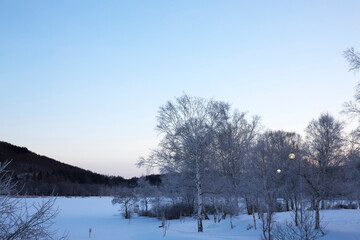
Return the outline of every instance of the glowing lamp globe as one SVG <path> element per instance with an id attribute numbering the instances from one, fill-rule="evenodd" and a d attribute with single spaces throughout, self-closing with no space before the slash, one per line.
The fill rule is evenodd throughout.
<path id="1" fill-rule="evenodd" d="M 295 157 L 295 155 L 296 154 L 293 153 L 289 154 L 289 158 L 292 159 L 296 158 Z"/>
<path id="2" fill-rule="evenodd" d="M 279 173 L 281 173 L 281 169 L 277 169 L 277 173 L 281 174 Z"/>

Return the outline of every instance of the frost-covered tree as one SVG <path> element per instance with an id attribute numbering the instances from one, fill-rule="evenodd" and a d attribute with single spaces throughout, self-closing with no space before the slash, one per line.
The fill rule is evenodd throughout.
<path id="1" fill-rule="evenodd" d="M 212 163 L 212 174 L 210 174 L 211 181 L 205 181 L 209 183 L 206 189 L 210 192 L 210 196 L 216 211 L 216 220 L 219 221 L 219 211 L 224 219 L 229 214 L 232 228 L 231 219 L 233 215 L 238 213 L 238 200 L 244 195 L 241 186 L 241 180 L 245 170 L 245 160 L 250 157 L 250 153 L 258 135 L 259 123 L 259 116 L 254 116 L 249 120 L 245 112 L 231 111 L 230 105 L 222 103 L 223 104 L 217 104 L 214 110 L 218 114 L 214 136 L 214 141 L 212 145 L 213 158 Z"/>
<path id="2" fill-rule="evenodd" d="M 359 105 L 360 101 L 360 85 L 359 83 L 356 87 L 356 92 L 354 96 L 354 101 L 349 101 L 344 104 L 344 108 L 343 113 L 349 114 L 349 115 L 360 119 L 360 109 Z M 360 52 L 356 52 L 354 48 L 350 48 L 345 51 L 344 52 L 344 56 L 345 58 L 348 62 L 350 66 L 350 71 L 354 71 L 357 72 L 360 68 Z"/>
<path id="3" fill-rule="evenodd" d="M 124 188 L 121 189 L 116 197 L 112 199 L 112 204 L 120 204 L 121 208 L 120 210 L 123 210 L 125 219 L 130 219 L 131 217 L 131 212 L 136 202 L 137 198 L 134 192 L 134 189 L 132 189 L 124 187 Z"/>
<path id="4" fill-rule="evenodd" d="M 145 177 L 140 177 L 137 182 L 137 186 L 135 190 L 135 195 L 136 193 L 137 198 L 139 198 L 144 207 L 144 215 L 147 216 L 149 215 L 149 206 L 153 197 L 155 196 L 155 192 L 156 190 L 154 186 L 150 185 L 150 184 L 146 179 Z"/>
<path id="5" fill-rule="evenodd" d="M 16 190 L 16 183 L 14 183 L 10 172 L 6 171 L 6 166 L 10 163 L 0 163 L 0 239 L 12 240 L 23 239 L 31 240 L 34 239 L 38 240 L 67 239 L 67 235 L 65 233 L 62 237 L 57 237 L 56 231 L 50 230 L 54 222 L 54 218 L 58 215 L 59 211 L 54 206 L 55 202 L 55 198 L 51 198 L 40 203 L 31 204 L 27 204 L 25 200 L 20 198 L 13 198 L 12 196 L 17 194 Z"/>
<path id="6" fill-rule="evenodd" d="M 203 229 L 202 221 L 204 217 L 203 186 L 203 179 L 209 169 L 210 162 L 213 158 L 212 145 L 214 137 L 214 130 L 219 117 L 221 117 L 221 112 L 217 111 L 217 106 L 223 104 L 215 101 L 210 101 L 200 98 L 191 97 L 187 95 L 176 98 L 174 102 L 169 101 L 164 105 L 159 108 L 157 131 L 164 135 L 157 150 L 153 151 L 149 158 L 139 160 L 139 165 L 145 164 L 158 167 L 165 173 L 172 172 L 183 174 L 187 176 L 193 183 L 196 190 L 197 215 L 198 231 L 202 233 Z"/>
<path id="7" fill-rule="evenodd" d="M 259 122 L 259 117 L 255 116 L 250 121 L 246 117 L 246 113 L 241 113 L 236 111 L 232 113 L 228 105 L 223 105 L 218 111 L 222 113 L 222 117 L 218 119 L 217 126 L 215 130 L 215 141 L 213 147 L 214 156 L 216 165 L 216 169 L 220 172 L 220 174 L 229 178 L 233 193 L 238 197 L 239 195 L 239 188 L 241 175 L 244 171 L 245 163 L 245 159 L 249 157 L 251 148 L 254 146 L 256 138 L 258 134 Z"/>
<path id="8" fill-rule="evenodd" d="M 320 218 L 319 214 L 320 208 L 320 202 L 328 197 L 328 193 L 331 192 L 331 189 L 338 180 L 338 176 L 334 174 L 331 174 L 333 169 L 334 169 L 344 162 L 344 147 L 345 145 L 343 133 L 343 124 L 328 113 L 320 115 L 319 119 L 312 120 L 306 129 L 306 142 L 305 146 L 306 150 L 306 157 L 307 167 L 304 175 L 314 201 L 314 207 L 316 212 L 315 219 L 315 229 L 320 229 Z"/>
<path id="9" fill-rule="evenodd" d="M 242 189 L 244 189 L 249 199 L 245 199 L 247 204 L 251 204 L 248 208 L 248 212 L 254 214 L 255 208 L 258 212 L 262 223 L 263 239 L 271 239 L 271 233 L 273 226 L 273 215 L 276 211 L 280 210 L 276 199 L 283 196 L 286 201 L 286 195 L 292 183 L 292 179 L 296 174 L 297 169 L 292 167 L 294 164 L 293 160 L 289 160 L 289 153 L 298 153 L 299 136 L 297 134 L 281 131 L 267 131 L 258 138 L 257 143 L 252 152 L 251 156 L 246 163 L 246 171 L 244 175 L 243 185 Z M 293 183 L 294 188 L 296 184 Z"/>
<path id="10" fill-rule="evenodd" d="M 356 50 L 352 47 L 344 51 L 344 56 L 345 58 L 348 62 L 350 66 L 350 71 L 356 71 L 360 69 L 360 52 L 354 51 Z"/>
<path id="11" fill-rule="evenodd" d="M 194 212 L 195 203 L 196 199 L 196 188 L 193 179 L 189 178 L 186 174 L 174 173 L 170 173 L 165 175 L 162 180 L 162 184 L 161 189 L 165 197 L 172 200 L 171 201 L 173 205 L 177 204 L 182 206 L 179 212 L 179 216 L 192 216 Z"/>
<path id="12" fill-rule="evenodd" d="M 350 138 L 349 150 L 347 153 L 347 160 L 344 168 L 345 168 L 346 183 L 342 187 L 345 196 L 347 196 L 351 201 L 355 200 L 357 205 L 358 209 L 360 209 L 360 133 L 357 131 L 353 131 Z"/>
<path id="13" fill-rule="evenodd" d="M 351 132 L 350 141 L 350 148 L 348 152 L 348 159 L 345 172 L 347 179 L 347 184 L 348 188 L 346 189 L 348 197 L 352 199 L 356 199 L 357 201 L 358 208 L 360 208 L 360 190 L 359 186 L 360 178 L 359 180 L 360 172 L 360 129 L 359 125 L 356 129 Z M 356 87 L 356 92 L 354 96 L 354 101 L 350 101 L 345 103 L 343 112 L 349 115 L 354 118 L 357 118 L 360 122 L 360 109 L 359 105 L 360 101 L 360 82 Z M 357 72 L 360 68 L 360 52 L 357 52 L 354 48 L 350 48 L 344 51 L 344 56 L 348 62 L 350 67 L 348 71 L 353 71 Z"/>

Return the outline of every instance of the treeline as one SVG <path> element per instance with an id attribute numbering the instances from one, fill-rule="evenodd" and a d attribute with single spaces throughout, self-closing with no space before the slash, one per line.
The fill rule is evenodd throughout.
<path id="1" fill-rule="evenodd" d="M 127 187 L 131 188 L 136 186 L 137 182 L 137 178 L 127 179 L 117 176 L 109 176 L 96 173 L 66 164 L 60 162 L 50 158 L 33 153 L 24 147 L 20 147 L 4 142 L 0 142 L 0 163 L 10 162 L 5 169 L 12 175 L 12 181 L 16 183 L 16 193 L 23 195 L 45 195 L 74 196 L 95 196 L 114 195 L 123 187 Z M 160 180 L 160 176 L 146 176 L 152 184 L 159 184 Z"/>
<path id="2" fill-rule="evenodd" d="M 248 214 L 253 214 L 256 229 L 256 218 L 261 224 L 263 239 L 273 239 L 274 212 L 294 210 L 294 226 L 299 231 L 311 231 L 316 235 L 323 232 L 320 222 L 320 210 L 336 205 L 336 200 L 349 200 L 351 207 L 359 207 L 360 201 L 360 135 L 357 130 L 348 135 L 344 133 L 344 124 L 328 113 L 322 114 L 308 124 L 304 138 L 295 132 L 267 130 L 261 132 L 259 116 L 249 117 L 244 113 L 232 110 L 230 104 L 184 95 L 168 102 L 159 109 L 157 129 L 163 136 L 158 148 L 147 157 L 139 160 L 139 166 L 145 165 L 160 168 L 163 173 L 168 173 L 154 195 L 154 210 L 149 215 L 176 217 L 191 215 L 197 218 L 199 232 L 203 231 L 202 221 L 208 218 L 208 212 L 214 214 L 214 222 L 218 221 L 227 216 L 232 216 L 239 213 L 241 204 L 245 205 Z M 166 196 L 167 202 L 162 204 L 159 195 Z M 121 196 L 113 201 L 119 203 Z"/>

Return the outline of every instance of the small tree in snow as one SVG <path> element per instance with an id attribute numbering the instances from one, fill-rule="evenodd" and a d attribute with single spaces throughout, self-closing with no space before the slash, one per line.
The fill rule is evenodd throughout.
<path id="1" fill-rule="evenodd" d="M 122 210 L 124 211 L 124 215 L 125 219 L 130 219 L 131 217 L 131 212 L 136 202 L 136 196 L 134 193 L 133 189 L 125 188 L 123 188 L 120 192 L 118 196 L 117 196 L 112 200 L 112 204 L 120 204 Z"/>

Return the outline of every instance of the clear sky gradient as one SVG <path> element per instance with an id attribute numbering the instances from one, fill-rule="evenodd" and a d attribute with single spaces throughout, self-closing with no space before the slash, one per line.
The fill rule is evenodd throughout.
<path id="1" fill-rule="evenodd" d="M 21 1 L 10 1 L 0 0 L 0 140 L 27 147 L 34 152 L 51 157 L 63 162 L 104 174 L 120 175 L 128 178 L 146 173 L 145 169 L 137 169 L 135 163 L 140 156 L 146 156 L 159 140 L 155 128 L 157 111 L 160 105 L 185 92 L 191 95 L 230 102 L 234 108 L 261 116 L 265 128 L 302 132 L 308 123 L 323 112 L 329 112 L 338 116 L 344 102 L 352 98 L 355 86 L 360 76 L 348 72 L 348 66 L 342 55 L 345 49 L 352 46 L 360 50 L 360 1 L 205 1 Z"/>

